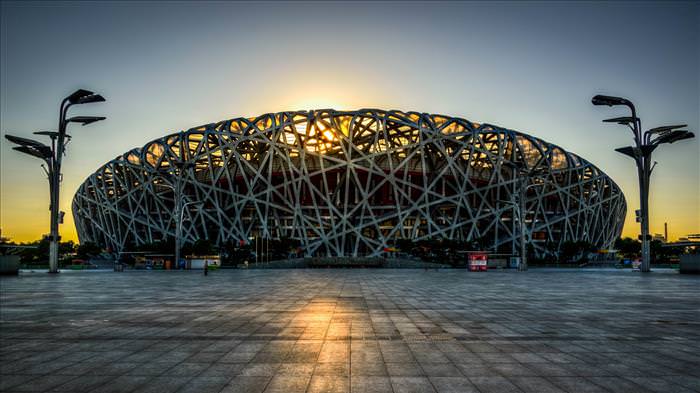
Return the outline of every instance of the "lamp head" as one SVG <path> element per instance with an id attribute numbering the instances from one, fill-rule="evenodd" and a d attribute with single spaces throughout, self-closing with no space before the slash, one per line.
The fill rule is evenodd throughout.
<path id="1" fill-rule="evenodd" d="M 592 98 L 592 104 L 597 106 L 604 105 L 610 106 L 623 105 L 630 105 L 629 101 L 623 98 L 619 97 L 602 95 L 597 95 Z"/>
<path id="2" fill-rule="evenodd" d="M 98 102 L 102 102 L 107 101 L 101 95 L 97 94 L 92 94 L 90 95 L 84 96 L 79 99 L 78 100 L 77 104 L 81 104 Z"/>
<path id="3" fill-rule="evenodd" d="M 44 147 L 48 148 L 48 146 L 47 146 L 42 143 L 38 141 L 26 138 L 10 135 L 5 135 L 6 139 L 13 143 L 14 143 L 21 146 L 38 147 Z"/>
<path id="4" fill-rule="evenodd" d="M 69 122 L 81 123 L 83 126 L 99 121 L 106 119 L 106 117 L 96 116 L 75 116 L 68 119 L 66 120 Z"/>
<path id="5" fill-rule="evenodd" d="M 622 125 L 632 124 L 638 119 L 633 117 L 627 116 L 625 117 L 619 117 L 607 119 L 603 120 L 603 122 L 610 123 L 616 123 Z"/>
<path id="6" fill-rule="evenodd" d="M 74 92 L 65 99 L 71 104 L 78 104 L 81 99 L 95 94 L 91 91 L 83 89 L 79 89 Z"/>
<path id="7" fill-rule="evenodd" d="M 682 128 L 688 126 L 684 124 L 682 125 L 676 125 L 664 126 L 653 128 L 647 131 L 646 133 L 652 134 L 659 133 L 665 133 L 665 132 L 680 128 Z"/>
<path id="8" fill-rule="evenodd" d="M 672 142 L 669 143 L 672 143 L 678 141 L 687 139 L 691 139 L 695 137 L 694 133 L 689 131 L 687 131 L 683 136 L 676 139 Z"/>
<path id="9" fill-rule="evenodd" d="M 639 157 L 641 152 L 637 149 L 636 149 L 632 146 L 626 146 L 628 147 L 617 148 L 614 150 L 620 153 L 628 156 L 634 159 L 640 158 Z"/>
<path id="10" fill-rule="evenodd" d="M 652 143 L 655 145 L 658 145 L 666 143 L 673 143 L 681 140 L 694 138 L 694 134 L 686 130 L 674 130 L 676 131 L 671 131 L 664 134 L 655 139 Z"/>
<path id="11" fill-rule="evenodd" d="M 14 150 L 36 157 L 48 162 L 52 156 L 51 149 L 45 146 L 44 147 L 22 146 L 17 146 L 12 148 Z"/>

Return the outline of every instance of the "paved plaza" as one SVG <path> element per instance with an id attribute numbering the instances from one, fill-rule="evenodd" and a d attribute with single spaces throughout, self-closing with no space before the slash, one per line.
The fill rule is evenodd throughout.
<path id="1" fill-rule="evenodd" d="M 318 269 L 314 270 L 247 270 L 213 271 L 206 277 L 200 272 L 65 272 L 58 275 L 31 273 L 1 278 L 0 385 L 1 391 L 196 392 L 484 392 L 700 392 L 700 277 L 658 272 L 647 275 L 628 271 L 547 270 L 470 272 L 446 270 Z"/>

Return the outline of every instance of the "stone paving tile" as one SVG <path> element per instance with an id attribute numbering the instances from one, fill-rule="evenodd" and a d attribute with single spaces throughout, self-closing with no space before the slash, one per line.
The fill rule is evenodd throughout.
<path id="1" fill-rule="evenodd" d="M 312 377 L 306 393 L 350 393 L 350 387 L 349 378 L 336 376 L 317 376 Z"/>
<path id="2" fill-rule="evenodd" d="M 213 376 L 205 377 L 194 377 L 177 390 L 178 393 L 217 393 L 223 389 L 232 378 L 228 377 Z"/>
<path id="3" fill-rule="evenodd" d="M 436 391 L 430 381 L 427 377 L 391 377 L 391 386 L 394 393 L 435 393 Z"/>
<path id="4" fill-rule="evenodd" d="M 75 376 L 46 375 L 45 375 L 30 379 L 30 380 L 14 386 L 11 390 L 24 392 L 25 391 L 37 392 L 48 391 L 69 381 L 76 378 Z"/>
<path id="5" fill-rule="evenodd" d="M 397 363 L 391 362 L 389 363 L 385 363 L 388 375 L 396 377 L 405 376 L 425 376 L 425 373 L 418 363 L 410 362 L 412 363 Z"/>
<path id="6" fill-rule="evenodd" d="M 679 393 L 689 393 L 694 391 L 697 392 L 698 390 L 687 388 L 660 377 L 628 377 L 627 380 L 643 387 L 648 390 L 653 392 L 664 393 L 670 392 Z"/>
<path id="7" fill-rule="evenodd" d="M 315 365 L 314 363 L 283 363 L 279 365 L 276 371 L 276 375 L 282 375 L 301 376 L 310 377 L 314 373 Z"/>
<path id="8" fill-rule="evenodd" d="M 220 359 L 224 354 L 219 352 L 199 352 L 187 358 L 187 362 L 202 363 L 213 363 Z"/>
<path id="9" fill-rule="evenodd" d="M 485 365 L 481 363 L 470 363 L 468 364 L 456 364 L 456 367 L 461 371 L 463 375 L 468 377 L 487 376 L 499 375 L 497 371 L 493 367 L 489 365 Z"/>
<path id="10" fill-rule="evenodd" d="M 266 393 L 301 393 L 305 392 L 310 380 L 310 376 L 303 376 L 283 375 L 279 374 L 274 376 L 267 386 L 265 390 Z"/>
<path id="11" fill-rule="evenodd" d="M 187 377 L 177 377 L 169 376 L 167 377 L 155 377 L 149 380 L 144 384 L 140 386 L 136 390 L 136 392 L 143 393 L 173 392 L 177 391 L 193 378 Z"/>
<path id="12" fill-rule="evenodd" d="M 73 379 L 64 384 L 57 386 L 52 389 L 53 391 L 70 392 L 85 392 L 93 390 L 108 383 L 118 377 L 112 376 L 106 376 L 84 375 Z"/>
<path id="13" fill-rule="evenodd" d="M 280 365 L 279 363 L 248 363 L 242 370 L 241 368 L 239 375 L 244 376 L 270 376 L 270 377 L 275 375 Z"/>
<path id="14" fill-rule="evenodd" d="M 671 382 L 685 387 L 696 391 L 700 391 L 700 377 L 681 376 L 679 377 L 666 377 L 665 379 Z"/>
<path id="15" fill-rule="evenodd" d="M 263 392 L 270 381 L 273 377 L 247 376 L 237 376 L 230 381 L 221 391 L 223 393 L 259 393 Z"/>
<path id="16" fill-rule="evenodd" d="M 426 376 L 431 377 L 462 377 L 463 375 L 458 368 L 454 365 L 450 363 L 419 363 L 422 369 Z"/>
<path id="17" fill-rule="evenodd" d="M 631 381 L 630 380 L 618 377 L 589 377 L 588 379 L 594 383 L 607 389 L 611 391 L 618 392 L 628 393 L 639 392 L 651 392 L 642 386 Z"/>
<path id="18" fill-rule="evenodd" d="M 314 376 L 329 376 L 350 377 L 350 368 L 348 362 L 329 362 L 327 363 L 317 363 L 313 372 Z"/>
<path id="19" fill-rule="evenodd" d="M 109 393 L 124 393 L 131 392 L 146 384 L 152 377 L 140 376 L 121 376 L 111 380 L 104 384 L 93 389 L 100 392 Z"/>
<path id="20" fill-rule="evenodd" d="M 354 376 L 388 376 L 387 369 L 385 363 L 379 362 L 365 363 L 351 363 L 350 374 Z"/>
<path id="21" fill-rule="evenodd" d="M 508 379 L 519 388 L 523 391 L 527 393 L 566 393 L 566 391 L 556 386 L 547 380 L 541 377 L 512 377 Z"/>
<path id="22" fill-rule="evenodd" d="M 351 392 L 356 393 L 384 393 L 392 391 L 392 386 L 390 378 L 388 377 L 360 376 L 353 376 L 351 379 Z"/>
<path id="23" fill-rule="evenodd" d="M 502 375 L 508 377 L 525 376 L 529 376 L 536 375 L 537 371 L 536 367 L 529 367 L 523 364 L 517 363 L 501 363 L 497 364 L 493 364 L 490 366 L 498 375 Z"/>
<path id="24" fill-rule="evenodd" d="M 481 393 L 507 393 L 524 392 L 507 379 L 505 377 L 497 376 L 481 376 L 479 377 L 469 377 L 470 381 L 474 384 Z"/>
<path id="25" fill-rule="evenodd" d="M 578 374 L 577 370 L 572 370 L 568 368 L 563 365 L 554 363 L 531 363 L 526 367 L 531 371 L 531 375 L 538 376 L 548 377 L 563 376 L 577 376 Z"/>
<path id="26" fill-rule="evenodd" d="M 697 327 L 700 323 L 700 278 L 660 272 L 648 276 L 620 271 L 531 269 L 528 273 L 401 270 L 283 270 L 215 271 L 206 277 L 196 272 L 66 272 L 55 277 L 39 273 L 0 278 L 0 391 L 273 392 L 509 392 L 673 392 L 700 391 L 700 343 L 697 339 Z"/>
<path id="27" fill-rule="evenodd" d="M 0 379 L 0 391 L 6 391 L 13 387 L 27 382 L 36 377 L 31 375 L 3 375 Z"/>
<path id="28" fill-rule="evenodd" d="M 476 387 L 465 377 L 430 377 L 429 379 L 435 389 L 439 393 L 479 393 Z"/>
<path id="29" fill-rule="evenodd" d="M 171 375 L 177 375 L 183 377 L 192 377 L 196 376 L 200 374 L 205 370 L 212 366 L 210 363 L 196 363 L 187 361 L 187 362 L 178 363 L 166 371 L 164 372 Z"/>
<path id="30" fill-rule="evenodd" d="M 555 377 L 547 379 L 568 392 L 583 393 L 601 393 L 610 392 L 607 390 L 587 379 L 583 377 Z"/>
<path id="31" fill-rule="evenodd" d="M 97 375 L 105 375 L 116 376 L 123 375 L 135 369 L 144 367 L 144 364 L 138 363 L 115 362 L 113 363 L 96 366 L 88 362 L 83 362 L 83 366 L 89 367 L 86 374 Z M 67 368 L 71 368 L 74 366 L 70 366 Z"/>

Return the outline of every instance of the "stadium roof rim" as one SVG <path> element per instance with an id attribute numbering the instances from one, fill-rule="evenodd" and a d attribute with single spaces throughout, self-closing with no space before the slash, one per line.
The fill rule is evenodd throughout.
<path id="1" fill-rule="evenodd" d="M 572 162 L 577 164 L 573 167 L 587 166 L 600 173 L 606 173 L 586 159 L 559 146 L 532 135 L 519 131 L 488 123 L 476 123 L 460 117 L 441 114 L 414 111 L 386 110 L 375 108 L 363 108 L 356 110 L 338 110 L 330 108 L 319 109 L 288 111 L 267 113 L 254 117 L 238 117 L 205 124 L 165 135 L 147 142 L 143 146 L 131 149 L 107 162 L 92 172 L 90 176 L 109 166 L 126 160 L 128 155 L 134 153 L 141 156 L 146 151 L 148 146 L 159 141 L 187 134 L 204 132 L 204 131 L 225 133 L 233 135 L 242 135 L 235 132 L 217 129 L 225 124 L 239 121 L 253 124 L 261 120 L 279 115 L 296 116 L 306 116 L 307 120 L 312 120 L 324 114 L 334 117 L 341 116 L 354 116 L 363 114 L 372 115 L 382 115 L 386 119 L 393 115 L 409 117 L 418 116 L 416 120 L 440 118 L 448 119 L 466 125 L 468 130 L 473 133 L 489 132 L 494 133 L 510 133 L 527 138 L 539 148 L 546 146 L 547 150 L 558 149 L 566 155 L 567 169 Z M 269 131 L 276 127 L 267 127 L 264 131 Z M 619 187 L 615 181 L 611 179 L 615 185 Z M 143 161 L 146 157 L 140 157 Z M 437 133 L 439 130 L 432 129 Z"/>

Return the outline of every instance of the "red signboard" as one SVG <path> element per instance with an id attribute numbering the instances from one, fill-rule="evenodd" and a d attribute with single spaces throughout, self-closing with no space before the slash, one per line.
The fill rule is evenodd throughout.
<path id="1" fill-rule="evenodd" d="M 468 269 L 471 271 L 487 271 L 487 263 L 488 259 L 486 253 L 470 253 L 468 261 Z"/>

